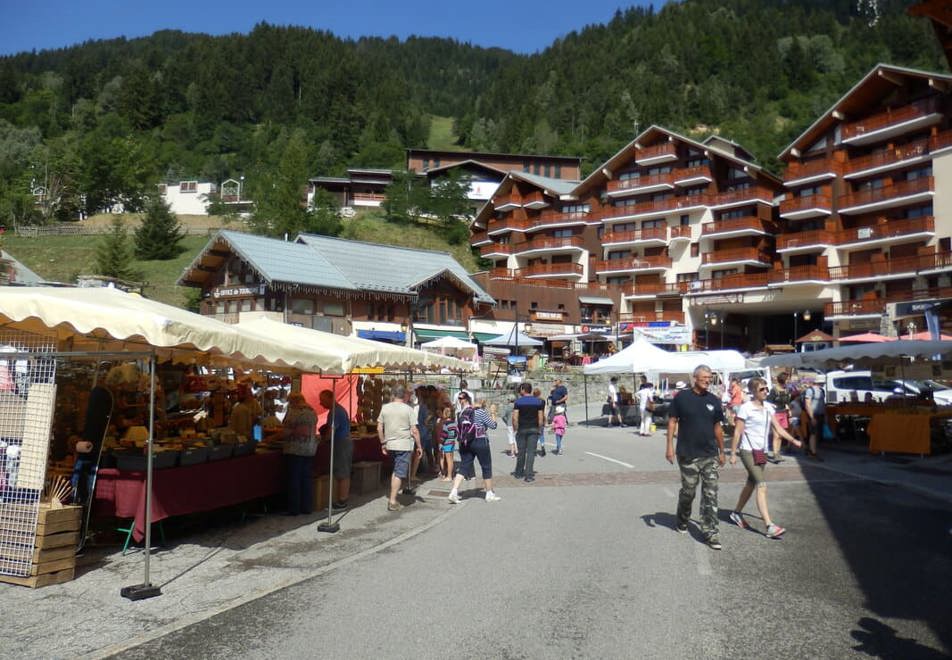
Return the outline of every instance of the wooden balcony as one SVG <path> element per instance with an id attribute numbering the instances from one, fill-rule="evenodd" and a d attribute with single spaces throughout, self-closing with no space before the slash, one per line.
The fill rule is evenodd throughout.
<path id="1" fill-rule="evenodd" d="M 804 265 L 784 269 L 771 271 L 768 278 L 770 284 L 775 285 L 789 284 L 799 282 L 828 282 L 830 279 L 829 271 L 827 267 L 816 265 Z"/>
<path id="2" fill-rule="evenodd" d="M 752 203 L 756 200 L 760 199 L 769 204 L 771 203 L 776 194 L 773 190 L 763 186 L 751 186 L 751 187 L 738 190 L 721 192 L 710 196 L 709 204 L 712 208 Z"/>
<path id="3" fill-rule="evenodd" d="M 928 264 L 928 257 L 924 258 L 916 256 L 887 260 L 881 260 L 829 268 L 831 281 L 879 279 L 884 276 L 906 274 L 913 276 L 919 269 L 922 263 Z"/>
<path id="4" fill-rule="evenodd" d="M 798 196 L 782 200 L 779 208 L 780 216 L 785 218 L 796 219 L 828 215 L 832 209 L 832 199 L 830 194 L 820 194 Z"/>
<path id="5" fill-rule="evenodd" d="M 872 115 L 858 121 L 843 124 L 841 132 L 843 142 L 847 142 L 887 128 L 896 125 L 926 117 L 939 111 L 937 102 L 933 99 L 928 99 L 894 109 Z"/>
<path id="6" fill-rule="evenodd" d="M 512 192 L 509 196 L 493 197 L 492 202 L 493 208 L 497 211 L 513 210 L 522 206 L 522 201 L 520 196 L 516 192 Z"/>
<path id="7" fill-rule="evenodd" d="M 634 282 L 627 284 L 622 287 L 622 294 L 626 296 L 639 296 L 656 295 L 665 292 L 670 285 L 662 281 L 648 282 L 638 283 Z"/>
<path id="8" fill-rule="evenodd" d="M 952 147 L 952 130 L 947 130 L 930 137 L 929 147 L 931 152 L 950 147 Z"/>
<path id="9" fill-rule="evenodd" d="M 934 189 L 934 178 L 930 176 L 907 181 L 903 181 L 887 186 L 853 191 L 839 197 L 839 205 L 841 213 L 873 210 L 877 208 L 887 208 L 912 203 L 920 198 L 929 197 Z"/>
<path id="10" fill-rule="evenodd" d="M 613 207 L 606 207 L 601 216 L 603 220 L 610 220 L 614 218 L 638 216 L 660 216 L 670 214 L 688 209 L 695 209 L 710 206 L 710 196 L 706 195 L 674 196 L 667 199 L 646 201 L 633 205 Z"/>
<path id="11" fill-rule="evenodd" d="M 480 247 L 480 256 L 484 257 L 495 254 L 496 255 L 512 255 L 514 252 L 514 246 L 511 244 L 496 243 Z"/>
<path id="12" fill-rule="evenodd" d="M 711 182 L 713 179 L 710 168 L 707 164 L 702 166 L 676 169 L 673 174 L 673 182 L 675 186 L 689 186 L 698 185 L 705 182 Z"/>
<path id="13" fill-rule="evenodd" d="M 729 263 L 750 262 L 755 262 L 765 264 L 770 264 L 772 260 L 769 255 L 755 247 L 747 247 L 713 251 L 702 254 L 702 264 L 708 265 Z"/>
<path id="14" fill-rule="evenodd" d="M 656 313 L 658 321 L 666 321 L 684 324 L 685 315 L 683 311 L 673 310 L 663 310 Z"/>
<path id="15" fill-rule="evenodd" d="M 684 324 L 684 311 L 665 310 L 660 312 L 626 313 L 619 314 L 619 322 L 636 323 L 649 323 L 663 321 L 674 322 Z"/>
<path id="16" fill-rule="evenodd" d="M 690 295 L 729 290 L 767 287 L 769 281 L 767 271 L 760 273 L 746 273 L 730 275 L 714 279 L 695 280 L 689 283 L 686 294 Z"/>
<path id="17" fill-rule="evenodd" d="M 583 274 L 583 267 L 580 263 L 560 263 L 536 264 L 519 269 L 519 275 L 524 277 L 571 276 L 571 275 L 580 276 Z"/>
<path id="18" fill-rule="evenodd" d="M 880 241 L 892 238 L 899 238 L 914 235 L 934 234 L 934 216 L 924 216 L 916 218 L 887 220 L 873 225 L 853 228 L 833 233 L 833 239 L 834 245 L 844 245 L 856 243 L 863 243 L 869 241 Z"/>
<path id="19" fill-rule="evenodd" d="M 525 232 L 532 227 L 532 223 L 528 221 L 510 216 L 502 219 L 495 219 L 489 222 L 487 229 L 487 233 L 492 235 L 516 231 L 521 232 Z"/>
<path id="20" fill-rule="evenodd" d="M 677 145 L 673 142 L 665 142 L 665 143 L 649 147 L 641 148 L 637 151 L 634 161 L 640 165 L 645 164 L 649 164 L 677 159 Z"/>
<path id="21" fill-rule="evenodd" d="M 471 233 L 470 246 L 477 247 L 491 240 L 486 231 L 481 231 L 475 232 Z"/>
<path id="22" fill-rule="evenodd" d="M 911 143 L 885 151 L 854 158 L 847 162 L 844 167 L 844 173 L 847 177 L 858 172 L 883 168 L 896 163 L 924 155 L 929 153 L 930 139 L 922 139 Z"/>
<path id="23" fill-rule="evenodd" d="M 826 178 L 833 178 L 841 173 L 841 166 L 839 162 L 823 158 L 804 162 L 796 161 L 790 163 L 784 173 L 784 182 L 790 182 L 804 180 L 825 178 L 825 175 L 830 175 Z"/>
<path id="24" fill-rule="evenodd" d="M 824 306 L 824 316 L 827 320 L 833 317 L 864 316 L 881 315 L 885 308 L 885 300 L 862 300 L 827 303 Z"/>
<path id="25" fill-rule="evenodd" d="M 599 260 L 595 261 L 595 269 L 597 273 L 606 272 L 626 272 L 665 269 L 671 267 L 672 261 L 670 257 L 666 255 L 653 255 L 651 256 L 606 260 Z"/>
<path id="26" fill-rule="evenodd" d="M 563 226 L 584 225 L 591 216 L 589 214 L 577 213 L 551 213 L 543 212 L 532 221 L 530 231 L 534 229 L 544 229 L 553 226 Z"/>
<path id="27" fill-rule="evenodd" d="M 517 278 L 519 273 L 519 269 L 502 268 L 497 267 L 489 269 L 489 279 L 494 280 L 512 280 Z"/>
<path id="28" fill-rule="evenodd" d="M 538 251 L 568 249 L 582 249 L 584 244 L 583 239 L 579 236 L 557 238 L 553 237 L 537 237 L 523 243 L 520 243 L 514 246 L 514 254 L 519 254 L 531 251 Z"/>
<path id="29" fill-rule="evenodd" d="M 534 191 L 527 194 L 522 197 L 522 206 L 529 209 L 538 209 L 543 208 L 549 205 L 541 191 Z"/>
<path id="30" fill-rule="evenodd" d="M 675 175 L 673 172 L 620 180 L 612 180 L 608 182 L 606 189 L 607 194 L 629 192 L 634 193 L 638 191 L 669 189 L 673 189 L 674 185 Z"/>
<path id="31" fill-rule="evenodd" d="M 691 240 L 692 236 L 691 225 L 678 225 L 670 228 L 670 241 L 682 239 Z"/>
<path id="32" fill-rule="evenodd" d="M 734 218 L 702 224 L 702 237 L 710 237 L 721 234 L 746 235 L 750 235 L 772 233 L 773 229 L 770 222 L 755 216 L 746 216 L 738 218 Z"/>
<path id="33" fill-rule="evenodd" d="M 658 227 L 624 232 L 606 232 L 603 236 L 602 241 L 603 245 L 608 244 L 631 243 L 659 243 L 663 244 L 667 242 L 667 227 Z"/>
<path id="34" fill-rule="evenodd" d="M 823 230 L 811 230 L 801 232 L 781 234 L 777 236 L 777 251 L 791 250 L 811 246 L 817 246 L 824 247 L 833 244 L 833 236 L 835 232 L 830 232 Z"/>

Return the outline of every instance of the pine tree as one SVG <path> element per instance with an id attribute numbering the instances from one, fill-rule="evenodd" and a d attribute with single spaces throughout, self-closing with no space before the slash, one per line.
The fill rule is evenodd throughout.
<path id="1" fill-rule="evenodd" d="M 170 207 L 157 195 L 147 203 L 144 217 L 140 225 L 136 230 L 134 235 L 135 255 L 138 259 L 147 260 L 167 260 L 177 257 L 183 249 L 180 243 L 185 235 L 176 215 L 172 213 Z"/>
<path id="2" fill-rule="evenodd" d="M 110 230 L 97 247 L 95 267 L 98 275 L 129 281 L 137 279 L 139 273 L 132 268 L 132 251 L 128 238 L 128 233 L 122 216 L 115 216 L 111 222 Z"/>

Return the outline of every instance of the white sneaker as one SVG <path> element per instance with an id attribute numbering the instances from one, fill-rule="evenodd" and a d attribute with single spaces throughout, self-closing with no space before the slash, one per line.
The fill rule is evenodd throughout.
<path id="1" fill-rule="evenodd" d="M 502 498 L 496 495 L 494 492 L 491 491 L 486 493 L 485 498 L 486 502 L 494 502 L 501 501 Z"/>
<path id="2" fill-rule="evenodd" d="M 454 504 L 458 504 L 462 502 L 462 500 L 457 493 L 450 493 L 448 497 L 449 502 Z"/>

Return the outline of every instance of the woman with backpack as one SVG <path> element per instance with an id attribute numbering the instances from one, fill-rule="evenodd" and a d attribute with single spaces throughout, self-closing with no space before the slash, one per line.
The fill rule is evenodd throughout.
<path id="1" fill-rule="evenodd" d="M 461 463 L 454 479 L 448 499 L 451 503 L 457 504 L 461 502 L 458 490 L 463 480 L 476 478 L 474 463 L 478 458 L 484 484 L 486 502 L 495 502 L 501 500 L 493 491 L 492 476 L 491 451 L 488 436 L 488 429 L 497 429 L 497 424 L 493 414 L 486 411 L 483 405 L 474 409 L 469 393 L 464 390 L 458 394 L 458 403 L 461 409 L 457 417 L 458 443 Z"/>
<path id="2" fill-rule="evenodd" d="M 743 529 L 750 529 L 742 514 L 743 509 L 756 489 L 756 504 L 766 526 L 765 536 L 775 539 L 780 538 L 786 530 L 773 522 L 770 516 L 767 503 L 767 488 L 765 477 L 766 453 L 771 430 L 777 435 L 782 436 L 795 446 L 800 447 L 801 443 L 778 424 L 773 405 L 766 401 L 769 390 L 764 379 L 752 377 L 747 384 L 751 399 L 739 407 L 735 419 L 735 428 L 731 446 L 730 465 L 735 465 L 739 455 L 748 473 L 748 478 L 741 492 L 734 510 L 729 515 L 730 520 Z"/>

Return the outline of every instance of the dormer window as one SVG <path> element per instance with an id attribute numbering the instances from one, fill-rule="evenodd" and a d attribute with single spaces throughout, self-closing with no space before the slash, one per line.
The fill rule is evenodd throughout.
<path id="1" fill-rule="evenodd" d="M 180 184 L 180 193 L 197 193 L 197 181 L 181 181 Z"/>

